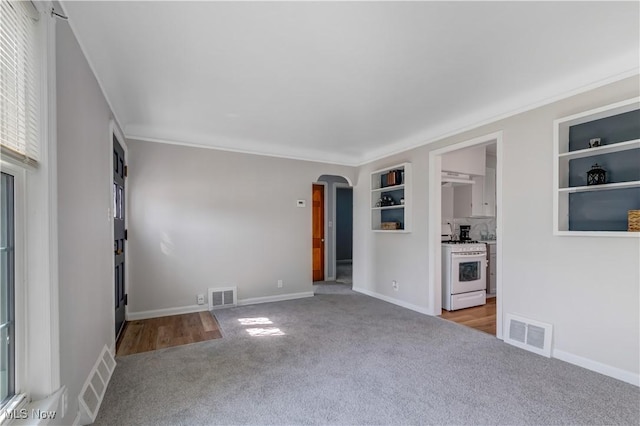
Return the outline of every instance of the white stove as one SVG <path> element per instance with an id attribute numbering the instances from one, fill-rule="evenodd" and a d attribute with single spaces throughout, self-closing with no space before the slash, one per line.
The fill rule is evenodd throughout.
<path id="1" fill-rule="evenodd" d="M 442 241 L 442 300 L 443 308 L 450 311 L 486 304 L 486 244 L 475 241 Z"/>

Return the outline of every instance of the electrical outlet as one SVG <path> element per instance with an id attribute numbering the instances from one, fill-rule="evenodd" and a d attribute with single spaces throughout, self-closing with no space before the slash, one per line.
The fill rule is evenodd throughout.
<path id="1" fill-rule="evenodd" d="M 398 291 L 399 289 L 399 285 L 396 280 L 393 280 L 392 282 L 392 286 L 395 291 Z"/>
<path id="2" fill-rule="evenodd" d="M 204 294 L 198 294 L 197 297 L 197 304 L 199 305 L 203 305 L 205 303 Z"/>
<path id="3" fill-rule="evenodd" d="M 282 288 L 283 286 L 283 280 L 278 280 L 277 283 L 277 288 Z"/>

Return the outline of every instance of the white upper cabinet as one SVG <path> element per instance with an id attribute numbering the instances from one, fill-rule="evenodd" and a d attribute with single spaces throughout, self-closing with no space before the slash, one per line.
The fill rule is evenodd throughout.
<path id="1" fill-rule="evenodd" d="M 443 171 L 449 171 L 466 174 L 484 176 L 486 165 L 486 146 L 481 146 L 479 147 L 472 147 L 463 149 L 442 155 L 442 160 L 441 167 Z"/>
<path id="2" fill-rule="evenodd" d="M 474 176 L 473 180 L 475 184 L 470 184 L 458 185 L 453 188 L 453 217 L 457 218 L 472 217 L 495 217 L 496 213 L 496 186 L 495 169 L 491 168 L 487 168 L 485 172 L 485 176 Z M 443 195 L 443 203 L 445 198 Z"/>
<path id="3" fill-rule="evenodd" d="M 496 169 L 494 168 L 487 167 L 484 179 L 483 207 L 483 215 L 492 217 L 496 217 Z"/>

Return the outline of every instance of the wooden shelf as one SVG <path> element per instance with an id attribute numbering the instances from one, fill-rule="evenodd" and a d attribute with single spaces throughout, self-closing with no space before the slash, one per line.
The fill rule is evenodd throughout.
<path id="1" fill-rule="evenodd" d="M 619 189 L 629 188 L 640 187 L 640 181 L 632 181 L 630 182 L 623 182 L 595 185 L 573 187 L 559 188 L 558 191 L 561 192 L 571 193 L 582 192 L 586 192 L 599 191 Z"/>

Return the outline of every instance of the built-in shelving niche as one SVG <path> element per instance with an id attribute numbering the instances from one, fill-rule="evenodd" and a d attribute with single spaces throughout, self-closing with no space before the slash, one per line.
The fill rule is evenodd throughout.
<path id="1" fill-rule="evenodd" d="M 636 232 L 627 232 L 628 226 L 627 211 L 640 209 L 640 104 L 638 98 L 629 100 L 555 121 L 555 145 L 557 173 L 556 182 L 556 224 L 554 232 L 561 235 L 586 235 L 635 236 Z M 587 173 L 595 163 L 607 171 L 607 184 L 587 186 Z M 589 148 L 589 141 L 594 138 L 601 138 L 601 146 Z"/>

